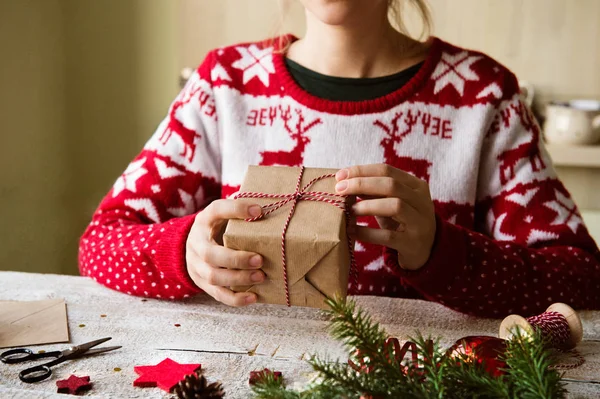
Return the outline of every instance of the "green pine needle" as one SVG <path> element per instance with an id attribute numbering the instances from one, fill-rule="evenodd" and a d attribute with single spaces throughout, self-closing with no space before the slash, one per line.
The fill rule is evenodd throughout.
<path id="1" fill-rule="evenodd" d="M 326 301 L 331 309 L 327 312 L 330 317 L 330 329 L 332 337 L 343 343 L 349 352 L 349 358 L 357 364 L 372 367 L 372 371 L 368 373 L 356 371 L 346 363 L 339 363 L 315 357 L 308 361 L 320 377 L 320 382 L 311 384 L 301 392 L 286 390 L 282 382 L 270 376 L 252 388 L 257 399 L 354 399 L 369 395 L 374 398 L 457 399 L 471 398 L 500 399 L 532 399 L 565 398 L 566 392 L 560 373 L 550 368 L 552 360 L 550 352 L 539 334 L 528 336 L 515 330 L 512 340 L 508 341 L 506 352 L 501 357 L 507 364 L 506 373 L 500 377 L 493 377 L 485 371 L 485 365 L 474 361 L 465 355 L 448 356 L 437 340 L 433 341 L 418 334 L 412 341 L 416 343 L 419 360 L 416 365 L 410 360 L 403 360 L 399 365 L 390 349 L 386 352 L 385 343 L 388 336 L 381 326 L 353 302 L 338 298 Z M 363 364 L 356 354 L 358 349 L 362 355 Z"/>
<path id="2" fill-rule="evenodd" d="M 333 338 L 345 344 L 350 350 L 355 349 L 360 349 L 367 353 L 376 353 L 383 345 L 387 337 L 386 333 L 378 324 L 373 322 L 370 316 L 366 314 L 362 309 L 356 309 L 355 301 L 346 302 L 337 298 L 335 300 L 327 299 L 326 303 L 332 310 L 324 312 L 331 317 L 330 326 L 331 334 Z"/>
<path id="3" fill-rule="evenodd" d="M 252 389 L 257 398 L 266 399 L 300 399 L 301 397 L 298 392 L 290 391 L 285 389 L 283 382 L 281 378 L 276 379 L 274 375 L 267 372 L 264 377 L 259 382 L 252 386 Z"/>
<path id="4" fill-rule="evenodd" d="M 452 362 L 455 364 L 448 367 L 445 377 L 448 385 L 455 387 L 452 397 L 459 398 L 473 398 L 506 399 L 512 398 L 511 391 L 505 376 L 497 377 L 493 377 L 486 372 L 484 363 L 479 363 L 471 361 L 467 355 L 462 355 L 458 354 L 451 358 L 446 359 L 446 362 Z"/>
<path id="5" fill-rule="evenodd" d="M 540 398 L 564 398 L 566 394 L 566 390 L 561 380 L 561 376 L 557 371 L 550 368 L 552 364 L 551 353 L 547 348 L 543 339 L 539 332 L 534 333 L 531 337 L 517 328 L 513 332 L 513 338 L 507 342 L 507 351 L 504 359 L 508 367 L 508 373 L 511 379 L 514 383 L 514 393 L 515 397 L 527 399 Z"/>

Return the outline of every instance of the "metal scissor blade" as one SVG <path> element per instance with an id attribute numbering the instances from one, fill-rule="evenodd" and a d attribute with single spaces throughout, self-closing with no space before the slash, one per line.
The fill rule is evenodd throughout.
<path id="1" fill-rule="evenodd" d="M 107 352 L 119 349 L 123 346 L 111 346 L 113 347 L 108 347 L 92 349 L 85 352 L 83 355 L 84 356 L 92 355 L 100 353 Z"/>
<path id="2" fill-rule="evenodd" d="M 109 337 L 107 338 L 100 339 L 93 341 L 75 346 L 73 349 L 76 351 L 87 351 L 91 348 L 101 344 L 113 338 Z"/>

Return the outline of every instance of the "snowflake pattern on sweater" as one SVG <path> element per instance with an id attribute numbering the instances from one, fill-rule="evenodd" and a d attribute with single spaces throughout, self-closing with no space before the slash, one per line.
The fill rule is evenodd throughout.
<path id="1" fill-rule="evenodd" d="M 186 273 L 185 244 L 196 214 L 215 198 L 230 198 L 238 191 L 248 165 L 278 165 L 341 168 L 355 164 L 388 163 L 429 182 L 436 210 L 437 230 L 433 251 L 427 264 L 416 272 L 400 269 L 395 251 L 358 241 L 354 247 L 360 274 L 356 286 L 350 288 L 350 294 L 421 298 L 436 301 L 459 311 L 480 316 L 500 317 L 513 312 L 528 315 L 542 312 L 551 302 L 563 301 L 577 308 L 600 308 L 600 254 L 570 196 L 556 176 L 540 137 L 540 128 L 520 98 L 517 80 L 511 72 L 484 54 L 459 48 L 435 38 L 429 56 L 417 73 L 403 88 L 375 100 L 353 102 L 331 101 L 314 97 L 299 87 L 288 72 L 277 45 L 293 39 L 290 35 L 281 40 L 242 44 L 211 51 L 172 104 L 168 114 L 139 156 L 130 164 L 101 203 L 80 242 L 79 271 L 107 287 L 133 295 L 177 299 L 200 293 Z M 358 218 L 361 225 L 376 227 L 375 218 Z"/>

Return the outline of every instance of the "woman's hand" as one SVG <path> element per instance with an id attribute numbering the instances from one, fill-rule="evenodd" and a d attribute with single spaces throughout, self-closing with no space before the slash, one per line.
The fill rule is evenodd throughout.
<path id="1" fill-rule="evenodd" d="M 397 250 L 399 264 L 403 269 L 416 270 L 423 266 L 429 258 L 434 241 L 436 229 L 435 211 L 427 182 L 417 178 L 403 171 L 385 164 L 372 164 L 352 167 L 338 171 L 336 175 L 337 184 L 336 188 L 337 194 L 355 195 L 363 199 L 352 207 L 356 216 L 375 216 L 382 229 L 375 229 L 356 225 L 356 239 L 362 241 L 385 246 Z"/>
<path id="2" fill-rule="evenodd" d="M 197 215 L 187 239 L 186 248 L 186 258 L 188 274 L 198 287 L 217 300 L 231 306 L 243 306 L 257 302 L 257 298 L 255 293 L 240 292 L 236 293 L 227 287 L 232 286 L 247 286 L 262 283 L 265 278 L 264 273 L 259 270 L 262 266 L 262 257 L 255 253 L 234 250 L 226 248 L 222 245 L 222 235 L 228 219 L 244 219 L 258 216 L 262 213 L 260 206 L 233 200 L 216 200 Z"/>

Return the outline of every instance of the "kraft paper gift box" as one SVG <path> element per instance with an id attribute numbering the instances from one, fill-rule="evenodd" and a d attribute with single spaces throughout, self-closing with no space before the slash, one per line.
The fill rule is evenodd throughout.
<path id="1" fill-rule="evenodd" d="M 338 295 L 346 297 L 351 265 L 350 249 L 353 249 L 346 232 L 346 214 L 344 210 L 329 203 L 300 199 L 290 220 L 285 237 L 287 272 L 290 305 L 310 307 L 325 308 L 324 299 Z M 292 206 L 291 202 L 256 221 L 230 220 L 223 237 L 224 245 L 229 248 L 254 252 L 263 256 L 263 270 L 267 276 L 263 284 L 241 287 L 230 287 L 237 292 L 253 292 L 257 294 L 259 303 L 286 304 L 286 290 L 282 260 L 282 235 L 285 223 Z M 239 193 L 292 194 L 296 191 L 296 185 L 302 168 L 287 167 L 249 166 Z M 336 173 L 336 169 L 304 168 L 300 188 L 319 176 Z M 314 183 L 306 192 L 323 192 L 335 194 L 335 178 L 329 177 Z M 262 208 L 281 200 L 281 198 L 241 198 L 237 200 L 260 204 Z M 330 197 L 341 201 L 348 209 L 354 201 L 354 197 L 340 198 Z"/>

